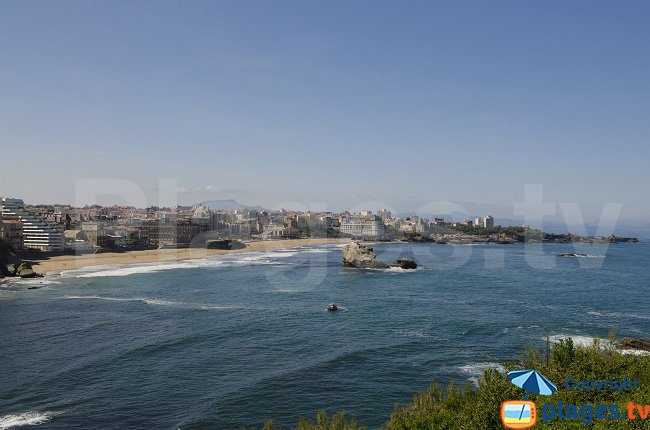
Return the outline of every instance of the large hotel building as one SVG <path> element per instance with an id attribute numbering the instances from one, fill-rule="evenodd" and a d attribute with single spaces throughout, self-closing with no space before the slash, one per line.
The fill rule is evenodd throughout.
<path id="1" fill-rule="evenodd" d="M 375 215 L 369 214 L 364 214 L 360 215 L 353 215 L 341 221 L 340 229 L 340 233 L 350 235 L 361 238 L 379 238 L 383 236 L 385 232 L 385 226 L 381 218 Z"/>

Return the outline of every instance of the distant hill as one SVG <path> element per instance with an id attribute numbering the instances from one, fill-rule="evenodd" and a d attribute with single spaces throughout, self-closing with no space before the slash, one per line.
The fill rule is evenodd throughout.
<path id="1" fill-rule="evenodd" d="M 207 207 L 212 210 L 228 210 L 245 209 L 261 211 L 265 209 L 259 206 L 247 206 L 240 203 L 232 199 L 227 200 L 214 200 L 199 202 L 203 205 Z"/>

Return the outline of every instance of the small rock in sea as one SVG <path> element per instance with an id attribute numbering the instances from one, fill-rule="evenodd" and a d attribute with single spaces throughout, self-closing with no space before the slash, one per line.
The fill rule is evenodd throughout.
<path id="1" fill-rule="evenodd" d="M 650 339 L 634 338 L 628 338 L 626 337 L 620 342 L 619 347 L 622 349 L 628 349 L 646 351 L 650 351 Z"/>
<path id="2" fill-rule="evenodd" d="M 414 259 L 408 258 L 401 258 L 396 261 L 396 263 L 391 267 L 398 267 L 404 269 L 415 269 L 417 268 L 417 264 Z"/>

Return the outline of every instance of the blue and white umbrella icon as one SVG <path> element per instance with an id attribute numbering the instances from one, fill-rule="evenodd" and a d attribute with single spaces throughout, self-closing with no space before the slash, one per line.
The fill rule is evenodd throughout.
<path id="1" fill-rule="evenodd" d="M 545 395 L 550 395 L 557 391 L 557 387 L 545 377 L 536 371 L 534 370 L 521 370 L 519 371 L 512 371 L 508 372 L 508 379 L 515 385 L 530 393 Z"/>

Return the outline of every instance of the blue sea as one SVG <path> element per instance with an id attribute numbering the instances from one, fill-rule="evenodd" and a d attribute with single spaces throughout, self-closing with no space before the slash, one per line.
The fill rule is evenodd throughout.
<path id="1" fill-rule="evenodd" d="M 299 416 L 310 417 L 318 410 L 345 411 L 373 429 L 386 421 L 395 403 L 404 403 L 432 382 L 475 384 L 482 371 L 519 358 L 526 346 L 545 347 L 547 333 L 553 342 L 568 335 L 585 344 L 615 328 L 619 336 L 650 337 L 650 244 L 585 245 L 444 245 L 391 243 L 374 245 L 380 259 L 390 263 L 402 255 L 416 258 L 418 270 L 361 271 L 342 267 L 340 246 L 319 246 L 211 257 L 199 260 L 131 266 L 94 267 L 0 285 L 0 428 L 77 429 L 83 428 L 220 429 L 260 426 L 268 418 L 283 426 L 295 425 Z M 582 258 L 557 258 L 563 251 L 589 254 Z M 339 312 L 326 312 L 328 302 L 340 304 Z"/>

